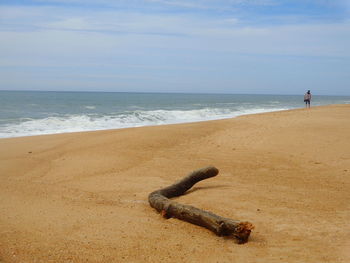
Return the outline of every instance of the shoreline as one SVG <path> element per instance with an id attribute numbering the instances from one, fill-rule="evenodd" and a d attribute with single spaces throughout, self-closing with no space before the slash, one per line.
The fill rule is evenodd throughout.
<path id="1" fill-rule="evenodd" d="M 346 227 L 350 219 L 349 203 L 350 167 L 350 104 L 330 105 L 245 115 L 234 118 L 199 122 L 143 127 L 8 138 L 0 138 L 0 262 L 173 262 L 260 262 L 264 263 L 285 262 L 349 262 L 350 258 L 348 237 L 350 232 Z M 165 219 L 149 206 L 146 198 L 150 192 L 173 183 L 194 170 L 209 165 L 217 166 L 220 175 L 197 184 L 186 195 L 179 197 L 176 201 L 198 207 L 229 218 L 252 222 L 255 227 L 247 244 L 239 245 L 229 238 L 218 237 L 208 230 L 176 219 Z"/>
<path id="2" fill-rule="evenodd" d="M 0 139 L 13 138 L 36 136 L 51 135 L 60 134 L 75 133 L 88 132 L 103 131 L 116 130 L 134 128 L 151 127 L 167 125 L 173 125 L 195 123 L 199 122 L 216 121 L 234 118 L 254 114 L 259 114 L 289 110 L 294 110 L 299 108 L 293 108 L 291 109 L 276 109 L 250 113 L 244 113 L 236 115 L 236 117 L 233 113 L 232 116 L 228 117 L 224 117 L 212 119 L 208 119 L 195 121 L 190 121 L 190 120 L 183 122 L 173 122 L 161 124 L 144 125 L 136 126 L 125 127 L 115 128 L 111 128 L 92 130 L 71 131 L 55 133 L 51 133 L 35 134 L 28 135 L 18 136 L 0 137 Z"/>
<path id="3" fill-rule="evenodd" d="M 87 131 L 98 130 L 120 129 L 124 128 L 174 124 L 223 119 L 231 118 L 237 116 L 262 112 L 270 112 L 289 109 L 304 108 L 302 97 L 295 95 L 280 95 L 214 94 L 193 94 L 187 96 L 183 94 L 162 94 L 132 93 L 128 94 L 118 93 L 111 95 L 100 93 L 93 96 L 83 92 L 79 96 L 66 93 L 53 95 L 45 92 L 39 96 L 30 92 L 18 93 L 20 94 L 11 93 L 1 98 L 3 110 L 0 114 L 1 123 L 0 128 L 0 137 L 5 138 Z M 345 104 L 350 102 L 350 96 L 315 96 L 314 105 Z"/>
<path id="4" fill-rule="evenodd" d="M 292 108 L 290 109 L 281 109 L 269 111 L 265 111 L 253 113 L 242 114 L 235 116 L 216 119 L 203 120 L 197 121 L 193 121 L 174 123 L 159 124 L 140 126 L 129 127 L 115 128 L 106 129 L 90 130 L 74 131 L 55 133 L 34 134 L 34 135 L 15 136 L 5 137 L 0 137 L 0 140 L 4 139 L 17 138 L 29 137 L 36 136 L 57 135 L 62 134 L 78 133 L 91 132 L 99 132 L 117 130 L 130 129 L 137 128 L 150 127 L 154 127 L 168 125 L 178 125 L 196 123 L 207 122 L 224 120 L 237 118 L 242 116 L 271 113 L 276 112 L 290 111 L 304 109 L 306 108 Z M 330 105 L 313 106 L 313 108 L 316 107 L 324 107 L 342 105 L 349 105 L 347 104 L 328 104 Z"/>

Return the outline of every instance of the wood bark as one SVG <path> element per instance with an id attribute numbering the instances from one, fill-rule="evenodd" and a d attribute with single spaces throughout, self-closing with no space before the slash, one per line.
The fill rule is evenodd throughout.
<path id="1" fill-rule="evenodd" d="M 148 199 L 151 206 L 161 213 L 164 218 L 169 218 L 174 217 L 206 228 L 212 231 L 219 236 L 232 236 L 236 238 L 240 244 L 247 242 L 251 231 L 254 227 L 251 223 L 222 217 L 210 212 L 202 210 L 192 206 L 183 204 L 170 200 L 170 198 L 182 195 L 193 186 L 193 185 L 202 180 L 216 176 L 219 172 L 217 168 L 213 167 L 207 167 L 194 171 L 179 181 L 169 186 L 150 193 Z"/>

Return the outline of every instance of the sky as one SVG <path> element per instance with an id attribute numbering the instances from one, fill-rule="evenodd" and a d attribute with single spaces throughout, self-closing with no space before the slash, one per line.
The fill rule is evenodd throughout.
<path id="1" fill-rule="evenodd" d="M 158 0 L 0 0 L 0 90 L 100 91 L 132 92 L 232 93 L 237 94 L 303 94 L 309 89 L 316 95 L 350 95 L 350 0 Z"/>

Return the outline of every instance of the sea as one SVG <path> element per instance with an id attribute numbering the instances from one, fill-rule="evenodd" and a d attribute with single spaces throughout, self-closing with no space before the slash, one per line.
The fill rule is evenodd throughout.
<path id="1" fill-rule="evenodd" d="M 16 137 L 37 135 L 125 128 L 205 121 L 237 117 L 241 115 L 277 111 L 300 108 L 304 108 L 303 95 L 259 95 L 227 94 L 193 94 L 171 93 L 129 93 L 107 92 L 51 92 L 43 91 L 0 91 L 0 138 Z M 335 104 L 350 104 L 350 96 L 321 96 L 313 95 L 312 106 Z"/>

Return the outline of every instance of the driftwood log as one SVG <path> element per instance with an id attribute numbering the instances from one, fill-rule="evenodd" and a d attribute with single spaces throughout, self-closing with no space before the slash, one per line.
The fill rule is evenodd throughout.
<path id="1" fill-rule="evenodd" d="M 243 243 L 247 242 L 251 231 L 254 227 L 251 223 L 249 223 L 222 217 L 210 212 L 202 210 L 192 206 L 178 203 L 169 199 L 170 198 L 182 195 L 193 186 L 193 185 L 202 180 L 216 176 L 219 172 L 217 168 L 213 167 L 206 167 L 201 169 L 194 171 L 180 181 L 169 186 L 150 193 L 148 199 L 151 206 L 161 213 L 164 218 L 169 218 L 174 217 L 206 228 L 212 231 L 219 236 L 232 236 L 237 239 L 239 243 Z"/>

